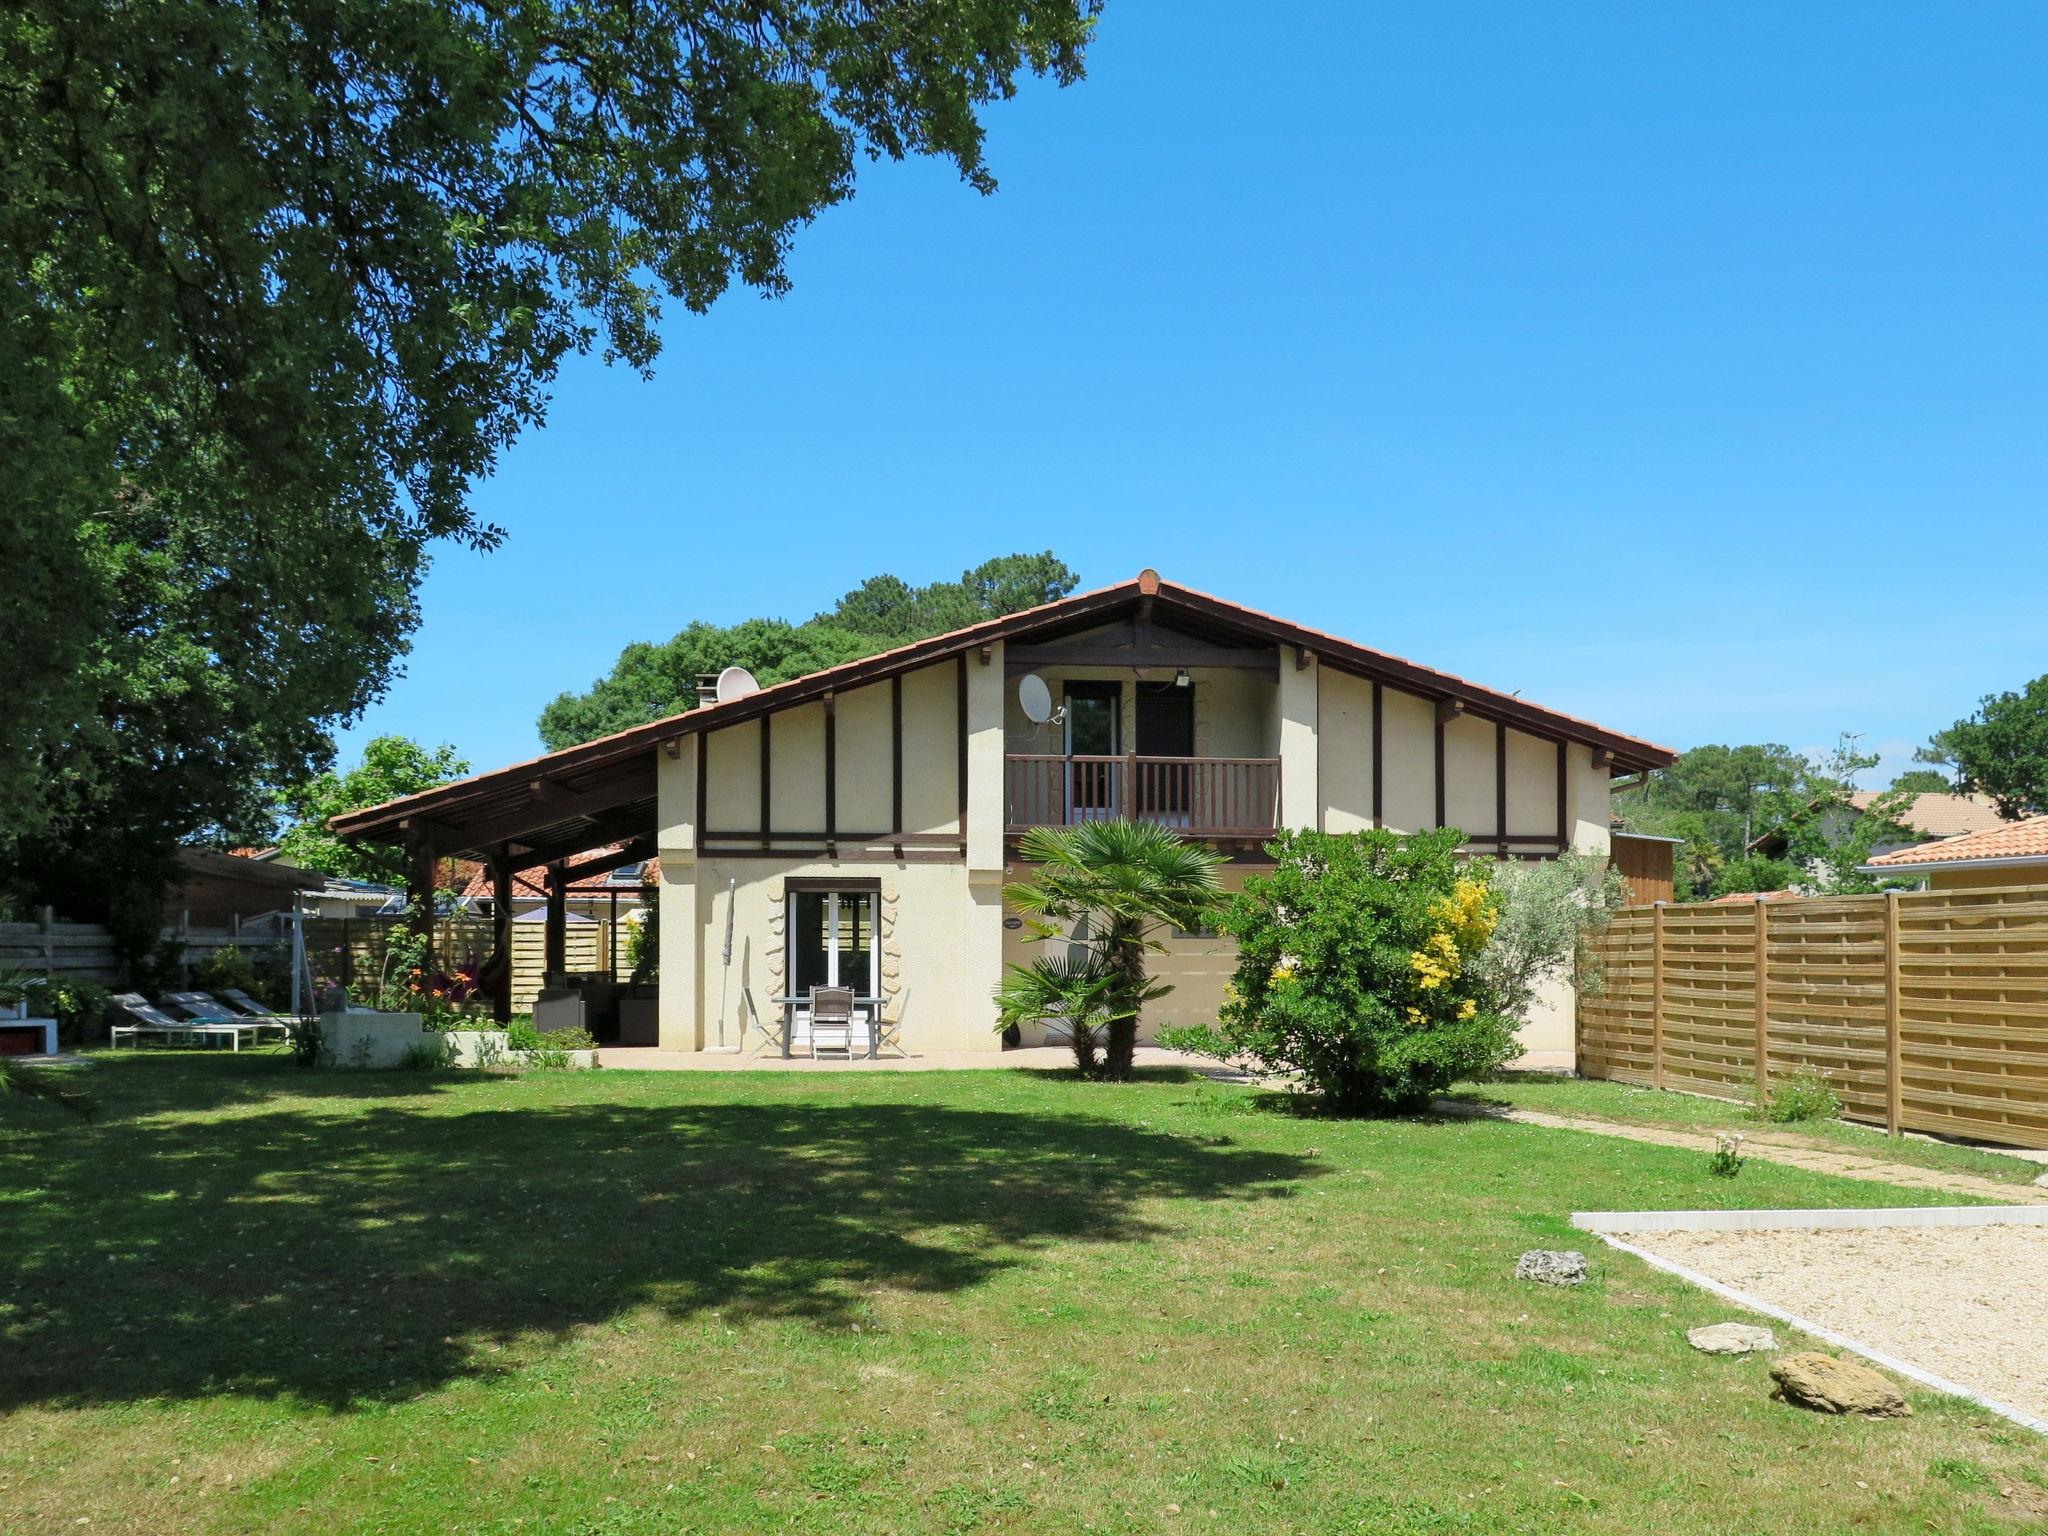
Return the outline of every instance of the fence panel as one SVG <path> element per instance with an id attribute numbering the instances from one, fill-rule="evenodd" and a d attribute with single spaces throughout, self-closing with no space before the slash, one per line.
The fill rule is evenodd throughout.
<path id="1" fill-rule="evenodd" d="M 2048 1147 L 2048 888 L 1923 893 L 1900 901 L 1898 950 L 1902 1120 L 1907 1128 Z"/>
<path id="2" fill-rule="evenodd" d="M 1794 1072 L 1817 1071 L 1837 1091 L 1848 1117 L 1890 1126 L 2048 1149 L 2048 886 L 1625 909 L 1592 943 L 1605 983 L 1581 994 L 1578 1018 L 1578 1066 L 1583 1075 L 1742 1098 Z"/>
<path id="3" fill-rule="evenodd" d="M 1754 1077 L 1754 911 L 1738 906 L 1667 907 L 1665 918 L 1663 977 L 1663 1086 L 1722 1096 L 1745 1093 Z"/>
<path id="4" fill-rule="evenodd" d="M 1887 1101 L 1886 1014 L 1886 960 L 1883 897 L 1859 896 L 1768 903 L 1769 913 L 1769 1016 L 1768 1073 L 1773 1079 L 1809 1070 L 1827 1078 L 1852 1118 L 1885 1122 Z"/>
<path id="5" fill-rule="evenodd" d="M 1624 911 L 1593 939 L 1592 950 L 1600 975 L 1598 987 L 1581 991 L 1577 1040 L 1579 1070 L 1584 1075 L 1647 1085 L 1654 1080 L 1652 1007 L 1651 942 L 1652 915 L 1648 907 Z"/>

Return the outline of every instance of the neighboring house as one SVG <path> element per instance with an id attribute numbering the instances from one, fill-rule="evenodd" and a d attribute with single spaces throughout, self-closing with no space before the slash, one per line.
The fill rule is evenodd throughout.
<path id="1" fill-rule="evenodd" d="M 778 1011 L 777 999 L 838 981 L 904 1015 L 909 1051 L 997 1049 L 992 993 L 1006 966 L 1035 952 L 1001 898 L 1004 882 L 1027 877 L 1016 842 L 1028 828 L 1123 815 L 1161 820 L 1222 850 L 1231 888 L 1268 861 L 1262 847 L 1276 828 L 1461 827 L 1472 851 L 1518 857 L 1609 851 L 1610 781 L 1669 764 L 1671 750 L 1160 579 L 1149 569 L 1137 578 L 766 688 L 706 700 L 690 712 L 333 820 L 342 836 L 405 845 L 424 885 L 439 855 L 485 862 L 508 950 L 517 871 L 547 866 L 550 957 L 565 954 L 569 889 L 638 861 L 659 857 L 660 1045 L 697 1052 Z M 1147 1025 L 1212 1019 L 1233 963 L 1225 940 L 1194 933 L 1172 938 L 1156 970 L 1178 989 L 1148 1013 Z M 1020 685 L 1035 674 L 1055 705 L 1050 721 L 1028 719 Z M 1540 1044 L 1569 1044 L 1568 1006 Z"/>
<path id="2" fill-rule="evenodd" d="M 1874 845 L 1873 853 L 1885 853 L 2005 824 L 1988 796 L 1933 792 L 1915 794 L 1894 819 L 1916 835 L 1910 840 L 1891 839 Z M 1882 796 L 1881 791 L 1854 791 L 1845 806 L 1832 807 L 1822 814 L 1820 829 L 1831 845 L 1845 840 L 1850 826 Z M 1774 858 L 1783 858 L 1789 845 L 1789 832 L 1781 825 L 1765 832 L 1749 842 L 1748 852 Z"/>
<path id="3" fill-rule="evenodd" d="M 1869 873 L 1900 878 L 1916 878 L 1935 890 L 2048 884 L 2048 814 L 2007 822 L 1954 837 L 1894 851 L 1871 859 L 1864 869 Z"/>
<path id="4" fill-rule="evenodd" d="M 240 851 L 226 852 L 189 847 L 178 850 L 182 878 L 166 899 L 166 910 L 172 922 L 201 926 L 234 927 L 280 912 L 289 912 L 304 893 L 322 891 L 327 881 L 323 875 L 271 859 L 259 860 Z"/>

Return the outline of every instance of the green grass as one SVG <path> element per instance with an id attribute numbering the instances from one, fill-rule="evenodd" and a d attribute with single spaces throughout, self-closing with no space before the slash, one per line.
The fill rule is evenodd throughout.
<path id="1" fill-rule="evenodd" d="M 1175 1077 L 1110 1088 L 1033 1074 L 305 1074 L 274 1054 L 205 1057 L 141 1051 L 98 1062 L 99 1121 L 81 1129 L 47 1106 L 9 1106 L 0 1127 L 0 1531 L 649 1533 L 718 1532 L 1673 1532 L 2004 1531 L 2048 1498 L 2044 1442 L 1980 1411 L 1916 1391 L 1916 1417 L 1884 1425 L 1817 1418 L 1769 1401 L 1763 1363 L 1693 1353 L 1683 1329 L 1730 1315 L 1721 1304 L 1570 1230 L 1574 1208 L 1905 1203 L 1934 1197 L 1753 1163 L 1737 1181 L 1712 1179 L 1700 1154 L 1486 1121 L 1328 1122 L 1293 1117 L 1246 1090 Z M 1537 1245 L 1588 1248 L 1593 1280 L 1566 1292 L 1512 1281 L 1515 1255 Z"/>
<path id="2" fill-rule="evenodd" d="M 1554 1114 L 1603 1119 L 1628 1124 L 1702 1130 L 1733 1129 L 1750 1138 L 1795 1140 L 1878 1160 L 1943 1171 L 1966 1173 L 2009 1183 L 2029 1184 L 2046 1170 L 2038 1163 L 1983 1148 L 1915 1137 L 1890 1138 L 1879 1128 L 1833 1119 L 1772 1123 L 1752 1119 L 1747 1106 L 1698 1095 L 1540 1073 L 1508 1073 L 1497 1081 L 1450 1096 L 1477 1102 L 1494 1102 Z"/>

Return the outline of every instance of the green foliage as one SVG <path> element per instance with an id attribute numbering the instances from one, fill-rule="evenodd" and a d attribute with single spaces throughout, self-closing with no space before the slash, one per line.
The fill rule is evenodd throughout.
<path id="1" fill-rule="evenodd" d="M 456 1043 L 444 1034 L 430 1033 L 423 1036 L 421 1040 L 408 1046 L 401 1057 L 399 1064 L 403 1069 L 418 1071 L 451 1069 L 456 1063 L 457 1053 Z"/>
<path id="2" fill-rule="evenodd" d="M 1974 790 L 1990 796 L 2003 816 L 2016 817 L 2048 811 L 2048 674 L 2028 682 L 2020 692 L 2004 692 L 1983 697 L 1976 713 L 1942 732 L 1921 756 L 1927 760 L 1952 763 L 1960 780 Z"/>
<path id="3" fill-rule="evenodd" d="M 1851 802 L 1855 777 L 1878 763 L 1877 755 L 1856 750 L 1857 737 L 1845 733 L 1831 753 L 1808 764 L 1809 801 L 1784 824 L 1787 856 L 1805 872 L 1804 883 L 1827 895 L 1870 893 L 1881 888 L 1882 881 L 1861 871 L 1880 846 L 1914 841 L 1918 836 L 1899 819 L 1910 804 L 1913 793 L 1893 787 L 1856 808 Z"/>
<path id="4" fill-rule="evenodd" d="M 1955 793 L 1955 785 L 1949 775 L 1935 768 L 1914 768 L 1901 773 L 1894 778 L 1890 786 L 1891 790 L 1911 795 L 1930 793 Z"/>
<path id="5" fill-rule="evenodd" d="M 1031 830 L 1019 841 L 1019 859 L 1036 867 L 1032 879 L 1005 887 L 1005 901 L 1023 917 L 1035 941 L 1068 943 L 1070 966 L 1013 967 L 995 992 L 1000 1027 L 1065 1019 L 1072 1024 L 1078 1066 L 1085 1072 L 1118 1080 L 1130 1076 L 1142 1007 L 1172 990 L 1147 978 L 1147 954 L 1165 949 L 1158 936 L 1164 928 L 1200 929 L 1212 919 L 1219 897 L 1220 854 L 1159 824 L 1118 819 Z M 1091 1043 L 1100 1028 L 1106 1053 L 1098 1066 Z"/>
<path id="6" fill-rule="evenodd" d="M 343 878 L 375 883 L 403 884 L 406 874 L 402 851 L 342 841 L 327 829 L 330 818 L 437 787 L 468 774 L 471 765 L 446 743 L 430 750 L 403 736 L 384 734 L 365 744 L 361 763 L 346 772 L 324 771 L 278 795 L 276 805 L 289 824 L 278 840 L 279 858 L 289 864 Z"/>
<path id="7" fill-rule="evenodd" d="M 628 917 L 626 955 L 631 983 L 636 986 L 658 985 L 660 952 L 660 888 L 650 884 L 642 884 L 639 894 L 640 909 Z"/>
<path id="8" fill-rule="evenodd" d="M 1719 1132 L 1715 1138 L 1715 1147 L 1709 1158 L 1709 1170 L 1714 1176 L 1731 1179 L 1738 1176 L 1747 1159 L 1741 1155 L 1742 1135 L 1730 1132 Z"/>
<path id="9" fill-rule="evenodd" d="M 293 1025 L 290 1036 L 290 1044 L 295 1065 L 303 1069 L 317 1066 L 321 1061 L 325 1048 L 322 1026 L 316 1017 L 297 1020 Z"/>
<path id="10" fill-rule="evenodd" d="M 47 984 L 45 976 L 41 972 L 18 966 L 0 965 L 0 1007 L 11 1008 L 25 1001 L 39 1000 L 43 989 Z"/>
<path id="11" fill-rule="evenodd" d="M 916 640 L 1054 600 L 1074 590 L 1077 575 L 1049 551 L 1038 555 L 1016 554 L 991 559 L 955 580 L 914 588 L 893 575 L 874 576 L 844 596 L 834 608 L 800 624 L 762 617 L 723 627 L 697 620 L 660 645 L 640 642 L 625 647 L 610 673 L 582 693 L 562 693 L 544 709 L 537 726 L 548 750 L 557 750 L 696 707 L 698 677 L 732 665 L 747 667 L 764 685 L 784 681 Z"/>
<path id="12" fill-rule="evenodd" d="M 566 1070 L 572 1067 L 571 1052 L 594 1049 L 597 1042 L 587 1030 L 575 1027 L 542 1032 L 535 1027 L 531 1015 L 513 1019 L 508 1027 L 509 1046 L 511 1050 L 524 1053 L 526 1066 L 544 1070 Z"/>
<path id="13" fill-rule="evenodd" d="M 1756 1118 L 1771 1123 L 1790 1123 L 1838 1118 L 1843 1105 L 1838 1094 L 1818 1072 L 1805 1071 L 1782 1078 L 1773 1079 L 1767 1099 L 1755 1109 Z"/>
<path id="14" fill-rule="evenodd" d="M 1799 884 L 1803 878 L 1801 869 L 1790 861 L 1761 855 L 1747 855 L 1724 864 L 1716 871 L 1711 890 L 1713 896 L 1781 891 Z"/>
<path id="15" fill-rule="evenodd" d="M 1478 959 L 1493 930 L 1497 914 L 1481 864 L 1467 866 L 1456 857 L 1465 835 L 1455 828 L 1416 834 L 1287 832 L 1269 846 L 1279 861 L 1273 875 L 1249 877 L 1220 922 L 1238 944 L 1238 969 L 1217 1030 L 1168 1030 L 1166 1043 L 1225 1057 L 1248 1057 L 1265 1071 L 1298 1074 L 1339 1114 L 1416 1110 L 1456 1081 L 1493 1072 L 1516 1052 L 1512 1023 L 1495 1011 Z"/>
<path id="16" fill-rule="evenodd" d="M 1485 860 L 1482 878 L 1494 901 L 1497 918 L 1492 934 L 1474 964 L 1487 1010 L 1518 1026 L 1529 1021 L 1538 989 L 1548 981 L 1571 978 L 1587 990 L 1598 990 L 1599 979 L 1588 943 L 1628 901 L 1626 879 L 1605 859 L 1569 852 L 1554 860 Z"/>
<path id="17" fill-rule="evenodd" d="M 988 193 L 980 111 L 1030 74 L 1079 79 L 1096 0 L 858 6 L 803 0 L 762 8 L 657 0 L 648 5 L 258 4 L 243 1 L 147 8 L 24 0 L 0 29 L 0 140 L 8 149 L 0 216 L 0 461 L 8 470 L 9 558 L 0 566 L 8 708 L 0 713 L 0 874 L 81 916 L 100 916 L 124 879 L 161 889 L 172 848 L 198 835 L 245 839 L 264 823 L 271 794 L 325 766 L 332 724 L 355 717 L 382 691 L 417 621 L 416 590 L 437 541 L 488 549 L 501 535 L 473 515 L 468 489 L 543 412 L 562 360 L 595 347 L 643 372 L 655 361 L 663 298 L 702 313 L 734 282 L 779 295 L 794 231 L 851 194 L 862 157 L 936 155 Z"/>
<path id="18" fill-rule="evenodd" d="M 1709 745 L 1682 752 L 1670 767 L 1652 774 L 1644 786 L 1616 798 L 1615 809 L 1631 832 L 1683 839 L 1673 864 L 1678 898 L 1684 900 L 1709 891 L 1722 864 L 1743 857 L 1750 840 L 1795 812 L 1806 799 L 1807 760 L 1780 744 Z"/>
<path id="19" fill-rule="evenodd" d="M 1095 949 L 1078 947 L 1081 952 L 1059 957 L 1039 954 L 1024 966 L 1010 966 L 995 995 L 1001 1029 L 1027 1024 L 1057 1024 L 1066 1029 L 1079 1073 L 1092 1077 L 1100 1072 L 1099 1052 L 1115 1020 L 1136 1017 L 1119 973 L 1103 965 Z M 1148 990 L 1146 997 L 1161 995 L 1164 989 Z"/>
<path id="20" fill-rule="evenodd" d="M 44 1000 L 50 1016 L 58 1021 L 60 1043 L 73 1047 L 99 1036 L 110 995 L 109 989 L 87 978 L 57 978 L 48 983 Z"/>
<path id="21" fill-rule="evenodd" d="M 58 1072 L 39 1067 L 31 1067 L 12 1057 L 0 1056 L 0 1101 L 10 1097 L 20 1097 L 56 1104 L 82 1118 L 89 1118 L 97 1108 L 96 1100 L 89 1093 L 71 1086 Z"/>

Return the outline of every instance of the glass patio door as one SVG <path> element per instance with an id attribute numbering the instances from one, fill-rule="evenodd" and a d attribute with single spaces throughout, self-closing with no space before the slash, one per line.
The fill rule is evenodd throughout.
<path id="1" fill-rule="evenodd" d="M 875 933 L 876 893 L 871 890 L 798 890 L 789 896 L 789 922 L 792 996 L 806 997 L 813 986 L 846 986 L 862 997 L 874 996 L 875 971 L 873 954 Z"/>
<path id="2" fill-rule="evenodd" d="M 1112 761 L 1072 761 L 1076 758 L 1116 758 L 1121 752 L 1121 685 L 1112 681 L 1070 681 L 1064 687 L 1066 743 L 1066 798 L 1069 823 L 1118 815 L 1118 764 Z"/>

